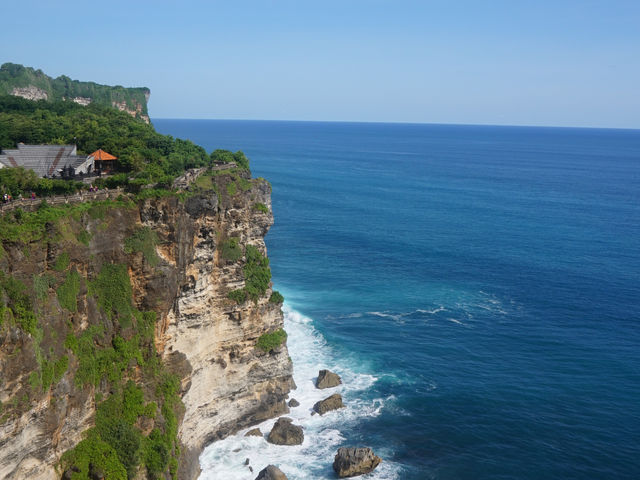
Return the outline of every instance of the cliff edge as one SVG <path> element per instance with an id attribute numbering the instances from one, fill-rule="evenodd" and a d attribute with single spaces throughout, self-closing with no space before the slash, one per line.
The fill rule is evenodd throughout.
<path id="1" fill-rule="evenodd" d="M 44 206 L 33 212 L 7 212 L 14 217 L 0 237 L 0 413 L 0 478 L 15 479 L 85 478 L 98 473 L 107 478 L 196 478 L 200 472 L 198 458 L 205 445 L 247 426 L 289 411 L 284 401 L 293 385 L 291 361 L 285 343 L 275 345 L 260 341 L 282 330 L 281 296 L 272 294 L 264 237 L 273 223 L 269 183 L 262 179 L 251 179 L 249 172 L 206 172 L 196 180 L 199 187 L 187 193 L 128 197 L 61 207 Z"/>
<path id="2" fill-rule="evenodd" d="M 95 103 L 116 108 L 142 120 L 146 123 L 150 122 L 147 106 L 151 91 L 145 87 L 136 87 L 130 88 L 104 85 L 93 82 L 85 82 L 72 79 L 64 75 L 54 78 L 47 75 L 39 69 L 35 69 L 18 64 L 4 63 L 0 68 L 0 94 L 18 96 L 30 100 L 57 101 L 61 100 L 73 102 L 84 106 Z"/>

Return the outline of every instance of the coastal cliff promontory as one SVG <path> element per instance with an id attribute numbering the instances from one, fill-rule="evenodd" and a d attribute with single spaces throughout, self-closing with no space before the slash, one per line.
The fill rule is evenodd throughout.
<path id="1" fill-rule="evenodd" d="M 53 79 L 40 70 L 13 63 L 4 63 L 0 68 L 0 95 L 12 95 L 35 101 L 42 100 L 51 102 L 58 101 L 68 101 L 84 106 L 94 103 L 100 105 L 112 107 L 125 112 L 134 117 L 142 120 L 146 123 L 150 122 L 147 106 L 151 91 L 145 87 L 125 88 L 127 87 L 103 85 L 93 82 L 86 82 L 75 80 L 63 75 Z"/>
<path id="2" fill-rule="evenodd" d="M 206 444 L 250 425 L 289 411 L 284 400 L 293 386 L 292 365 L 286 347 L 280 296 L 272 292 L 264 238 L 273 221 L 269 183 L 262 179 L 252 179 L 246 170 L 203 171 L 186 192 L 112 193 L 107 200 L 52 206 L 44 203 L 32 211 L 12 210 L 4 212 L 0 262 L 0 478 L 14 479 L 73 479 L 102 474 L 105 478 L 196 478 L 199 472 L 198 456 Z"/>

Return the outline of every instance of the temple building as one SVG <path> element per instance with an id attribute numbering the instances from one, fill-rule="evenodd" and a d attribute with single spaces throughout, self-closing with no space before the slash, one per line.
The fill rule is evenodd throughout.
<path id="1" fill-rule="evenodd" d="M 16 149 L 4 150 L 0 153 L 0 168 L 7 167 L 21 167 L 32 170 L 40 177 L 52 178 L 57 177 L 66 178 L 95 173 L 95 161 L 93 155 L 78 155 L 76 145 L 27 145 L 20 143 Z"/>
<path id="2" fill-rule="evenodd" d="M 96 171 L 102 173 L 111 173 L 115 169 L 116 157 L 106 152 L 101 149 L 94 151 L 90 156 L 94 157 L 95 167 L 94 167 Z"/>

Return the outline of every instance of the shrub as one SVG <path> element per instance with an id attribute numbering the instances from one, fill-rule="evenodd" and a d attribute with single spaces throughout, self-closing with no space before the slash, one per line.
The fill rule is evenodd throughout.
<path id="1" fill-rule="evenodd" d="M 284 298 L 282 294 L 279 292 L 274 290 L 271 295 L 269 301 L 271 303 L 281 304 L 284 302 Z"/>
<path id="2" fill-rule="evenodd" d="M 118 264 L 104 264 L 97 278 L 89 283 L 89 293 L 96 297 L 99 305 L 110 319 L 115 314 L 119 319 L 123 326 L 130 324 L 133 313 L 132 298 L 132 289 L 126 265 Z"/>
<path id="3" fill-rule="evenodd" d="M 265 352 L 269 352 L 282 345 L 286 341 L 287 337 L 287 333 L 283 329 L 279 329 L 274 332 L 270 333 L 266 333 L 259 337 L 256 346 Z"/>
<path id="4" fill-rule="evenodd" d="M 226 185 L 227 192 L 229 196 L 233 196 L 236 195 L 237 191 L 236 184 L 234 181 L 232 181 Z"/>
<path id="5" fill-rule="evenodd" d="M 246 252 L 247 263 L 245 265 L 243 270 L 245 275 L 245 289 L 249 298 L 256 302 L 260 296 L 264 295 L 269 285 L 271 278 L 271 272 L 269 266 L 269 259 L 263 256 L 255 246 L 247 245 Z"/>
<path id="6" fill-rule="evenodd" d="M 33 281 L 34 291 L 38 300 L 46 300 L 48 293 L 49 288 L 54 285 L 54 279 L 52 275 L 48 274 L 44 274 L 40 275 L 33 275 Z"/>
<path id="7" fill-rule="evenodd" d="M 265 204 L 261 203 L 258 203 L 254 204 L 254 209 L 261 212 L 266 214 L 269 213 L 269 209 L 268 208 Z"/>
<path id="8" fill-rule="evenodd" d="M 56 259 L 53 267 L 55 271 L 61 272 L 65 270 L 69 265 L 70 261 L 70 257 L 68 252 L 62 252 Z"/>
<path id="9" fill-rule="evenodd" d="M 80 442 L 75 448 L 64 453 L 61 459 L 61 464 L 64 469 L 72 467 L 78 468 L 79 472 L 73 474 L 72 478 L 89 478 L 89 464 L 91 463 L 94 467 L 102 470 L 105 477 L 110 480 L 127 480 L 127 473 L 126 469 L 119 459 L 115 450 L 106 442 L 102 440 L 95 430 L 89 432 L 88 438 Z"/>
<path id="10" fill-rule="evenodd" d="M 244 303 L 247 299 L 247 294 L 245 290 L 246 289 L 237 289 L 239 290 L 235 290 L 228 293 L 228 298 L 235 301 L 236 303 L 240 304 Z"/>
<path id="11" fill-rule="evenodd" d="M 78 241 L 83 244 L 83 245 L 88 246 L 91 239 L 91 235 L 87 231 L 83 229 L 77 236 Z"/>
<path id="12" fill-rule="evenodd" d="M 60 306 L 72 312 L 77 312 L 77 301 L 80 285 L 80 276 L 77 271 L 74 269 L 67 273 L 65 281 L 56 291 L 58 300 Z"/>
<path id="13" fill-rule="evenodd" d="M 220 250 L 220 255 L 226 260 L 235 262 L 241 258 L 243 254 L 242 249 L 237 238 L 230 238 L 222 243 Z"/>
<path id="14" fill-rule="evenodd" d="M 11 318 L 26 332 L 32 335 L 36 334 L 37 324 L 37 318 L 33 310 L 32 303 L 30 297 L 25 293 L 26 287 L 21 281 L 11 276 L 5 276 L 4 272 L 0 271 L 0 300 L 1 302 L 3 292 L 7 299 L 7 305 L 0 305 L 0 312 L 2 315 L 2 319 Z"/>
<path id="15" fill-rule="evenodd" d="M 141 252 L 148 263 L 152 266 L 156 266 L 159 261 L 156 251 L 156 246 L 158 243 L 158 238 L 156 233 L 148 227 L 142 227 L 136 231 L 133 235 L 125 240 L 124 247 L 125 252 L 129 254 L 135 252 Z"/>
<path id="16" fill-rule="evenodd" d="M 252 187 L 252 185 L 250 181 L 242 177 L 236 178 L 236 182 L 239 188 L 244 192 L 249 191 Z"/>

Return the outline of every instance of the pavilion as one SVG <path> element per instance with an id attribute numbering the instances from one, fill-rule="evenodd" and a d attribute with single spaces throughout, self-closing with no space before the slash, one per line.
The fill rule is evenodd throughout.
<path id="1" fill-rule="evenodd" d="M 118 158 L 110 154 L 101 149 L 98 149 L 90 155 L 94 158 L 95 166 L 95 171 L 102 173 L 109 173 L 115 169 L 115 163 Z"/>

